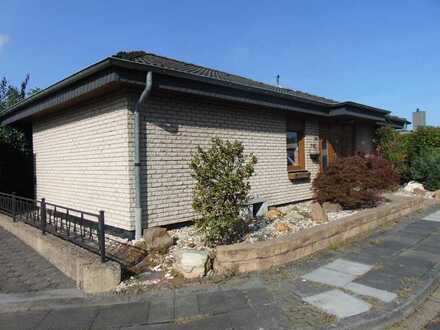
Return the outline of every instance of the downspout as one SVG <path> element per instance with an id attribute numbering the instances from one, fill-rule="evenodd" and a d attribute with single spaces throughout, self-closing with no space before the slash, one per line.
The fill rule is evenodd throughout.
<path id="1" fill-rule="evenodd" d="M 152 73 L 153 72 L 149 71 L 146 76 L 146 84 L 145 88 L 142 93 L 135 105 L 134 118 L 134 159 L 135 175 L 134 179 L 135 199 L 135 239 L 137 240 L 141 238 L 143 234 L 142 231 L 142 217 L 141 194 L 141 162 L 140 158 L 141 148 L 141 134 L 140 125 L 141 127 L 140 113 L 142 106 L 147 98 L 150 96 L 152 88 Z"/>

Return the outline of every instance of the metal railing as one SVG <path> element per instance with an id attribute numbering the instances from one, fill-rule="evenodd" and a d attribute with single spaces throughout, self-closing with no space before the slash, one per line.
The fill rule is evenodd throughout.
<path id="1" fill-rule="evenodd" d="M 49 233 L 80 246 L 92 252 L 99 254 L 102 262 L 106 262 L 106 251 L 105 220 L 104 211 L 101 211 L 97 214 L 82 211 L 46 202 L 44 198 L 40 200 L 35 200 L 10 194 L 0 193 L 0 212 L 4 213 L 12 217 L 13 221 L 20 221 L 37 228 L 41 230 L 43 234 Z"/>

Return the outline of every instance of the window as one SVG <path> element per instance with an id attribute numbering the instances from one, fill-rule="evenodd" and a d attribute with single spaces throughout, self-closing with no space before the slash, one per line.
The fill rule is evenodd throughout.
<path id="1" fill-rule="evenodd" d="M 293 123 L 289 122 L 286 139 L 287 159 L 287 168 L 289 172 L 301 170 L 305 170 L 305 159 L 303 123 L 299 122 L 295 122 Z"/>

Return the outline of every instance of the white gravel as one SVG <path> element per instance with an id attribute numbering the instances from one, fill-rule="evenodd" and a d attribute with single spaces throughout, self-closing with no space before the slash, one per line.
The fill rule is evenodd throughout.
<path id="1" fill-rule="evenodd" d="M 254 219 L 249 222 L 250 232 L 244 237 L 243 241 L 248 242 L 254 242 L 274 239 L 319 225 L 320 223 L 315 222 L 310 218 L 311 208 L 311 202 L 303 202 L 277 208 L 284 216 L 271 221 L 264 218 Z M 177 244 L 170 249 L 170 254 L 174 254 L 175 251 L 183 248 L 187 248 L 199 250 L 207 250 L 208 248 L 203 241 L 203 236 L 199 233 L 194 225 L 168 231 L 171 236 L 177 239 Z M 332 212 L 328 214 L 329 221 L 333 221 L 356 213 L 359 211 L 341 211 L 339 212 Z M 284 231 L 277 230 L 278 225 L 283 223 Z"/>
<path id="2" fill-rule="evenodd" d="M 246 236 L 245 241 L 250 243 L 278 238 L 310 228 L 320 225 L 322 222 L 313 221 L 310 215 L 311 213 L 311 202 L 304 202 L 290 205 L 276 208 L 284 214 L 276 219 L 271 221 L 267 219 L 254 219 L 251 224 L 252 231 Z M 359 211 L 342 211 L 338 212 L 332 212 L 328 213 L 329 222 L 357 213 Z"/>

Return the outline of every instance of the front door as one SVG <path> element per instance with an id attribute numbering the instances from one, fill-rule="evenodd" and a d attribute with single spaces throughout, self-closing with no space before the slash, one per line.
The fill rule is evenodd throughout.
<path id="1" fill-rule="evenodd" d="M 330 124 L 326 122 L 321 122 L 319 127 L 320 133 L 320 168 L 321 172 L 327 172 L 328 166 L 334 161 L 335 157 L 334 138 L 332 138 L 332 132 Z"/>
<path id="2" fill-rule="evenodd" d="M 320 134 L 320 168 L 322 172 L 326 172 L 330 164 L 338 157 L 343 157 L 352 156 L 354 153 L 354 131 L 352 123 L 348 123 L 328 122 L 324 121 L 319 124 Z"/>

